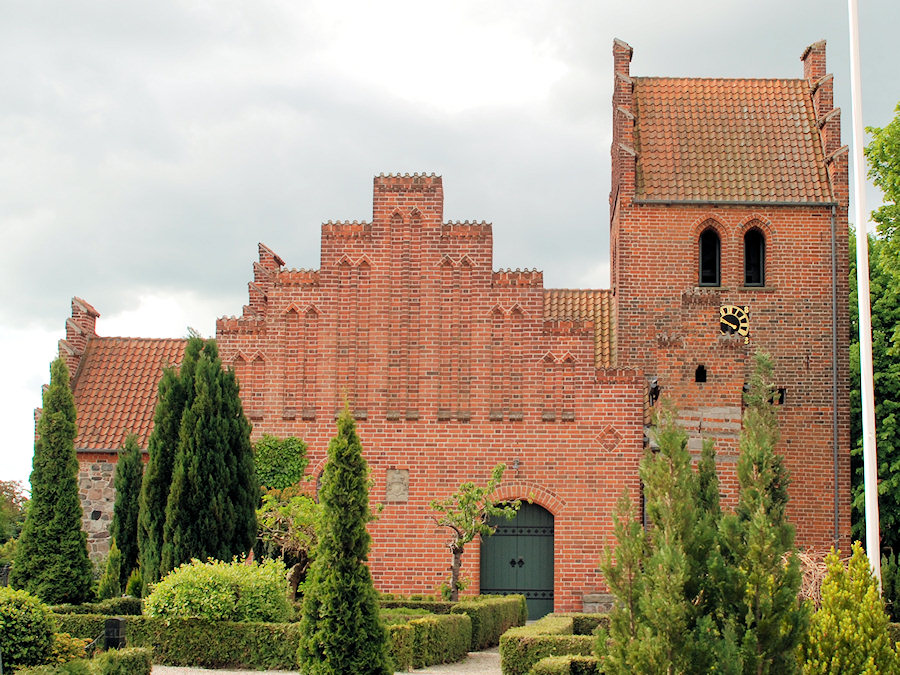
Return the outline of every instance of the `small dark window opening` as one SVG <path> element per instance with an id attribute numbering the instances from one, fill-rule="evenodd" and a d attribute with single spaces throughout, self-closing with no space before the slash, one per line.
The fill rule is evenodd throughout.
<path id="1" fill-rule="evenodd" d="M 745 277 L 744 282 L 746 286 L 763 286 L 765 282 L 765 239 L 761 231 L 755 228 L 749 230 L 744 237 L 744 249 Z"/>
<path id="2" fill-rule="evenodd" d="M 695 382 L 701 383 L 707 381 L 707 372 L 705 366 L 701 364 L 697 366 L 695 373 Z"/>
<path id="3" fill-rule="evenodd" d="M 100 519 L 102 514 L 99 510 L 93 510 L 91 513 L 90 518 L 95 521 Z"/>
<path id="4" fill-rule="evenodd" d="M 777 389 L 773 394 L 773 405 L 784 405 L 785 401 L 786 392 L 786 388 L 781 387 Z"/>
<path id="5" fill-rule="evenodd" d="M 720 239 L 716 231 L 712 228 L 708 228 L 701 233 L 699 241 L 699 261 L 700 265 L 699 274 L 699 285 L 704 286 L 716 286 L 720 285 Z"/>

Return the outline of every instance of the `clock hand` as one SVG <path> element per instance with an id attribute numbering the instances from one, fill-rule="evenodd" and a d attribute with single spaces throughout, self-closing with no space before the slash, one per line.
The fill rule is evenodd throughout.
<path id="1" fill-rule="evenodd" d="M 738 330 L 739 327 L 738 324 L 732 322 L 726 319 L 722 318 L 721 321 L 723 323 L 735 330 Z"/>

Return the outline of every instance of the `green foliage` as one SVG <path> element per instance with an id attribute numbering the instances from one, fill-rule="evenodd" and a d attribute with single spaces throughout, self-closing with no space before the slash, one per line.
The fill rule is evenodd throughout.
<path id="1" fill-rule="evenodd" d="M 58 630 L 77 638 L 86 638 L 92 640 L 104 634 L 104 622 L 108 615 L 96 613 L 86 614 L 88 613 L 54 613 L 52 619 Z"/>
<path id="2" fill-rule="evenodd" d="M 138 566 L 138 522 L 140 498 L 143 469 L 142 454 L 135 435 L 129 434 L 117 459 L 114 481 L 116 493 L 112 523 L 110 529 L 110 534 L 116 541 L 121 552 L 122 561 L 120 567 L 121 571 L 119 581 L 120 586 L 125 586 L 131 572 Z"/>
<path id="3" fill-rule="evenodd" d="M 153 617 L 176 618 L 198 617 L 212 620 L 285 622 L 292 613 L 285 592 L 285 569 L 282 562 L 269 559 L 258 565 L 239 560 L 228 563 L 211 560 L 205 563 L 195 560 L 179 567 L 158 583 L 144 602 L 145 615 Z"/>
<path id="4" fill-rule="evenodd" d="M 132 646 L 150 648 L 153 653 L 153 661 L 164 665 L 222 669 L 297 670 L 296 647 L 300 639 L 299 624 L 281 623 L 244 623 L 198 619 L 166 619 L 142 616 L 128 619 L 126 625 L 126 642 Z"/>
<path id="5" fill-rule="evenodd" d="M 92 660 L 91 669 L 95 675 L 150 675 L 152 668 L 152 653 L 150 649 L 133 647 L 123 649 L 109 650 L 98 655 Z"/>
<path id="6" fill-rule="evenodd" d="M 733 618 L 744 673 L 768 672 L 791 673 L 797 670 L 795 653 L 808 627 L 809 609 L 798 597 L 801 581 L 799 561 L 794 548 L 794 529 L 786 517 L 788 477 L 782 457 L 774 451 L 779 438 L 772 377 L 772 363 L 768 355 L 758 353 L 745 400 L 745 410 L 737 469 L 740 491 L 736 512 L 721 519 L 722 545 L 728 564 L 733 601 L 725 605 L 725 609 Z"/>
<path id="7" fill-rule="evenodd" d="M 872 214 L 878 229 L 878 238 L 868 236 L 871 315 L 879 510 L 881 541 L 881 554 L 900 553 L 900 238 L 896 235 L 900 221 L 900 105 L 891 122 L 883 128 L 867 128 L 873 139 L 865 149 L 870 178 L 884 193 L 884 204 Z M 855 237 L 851 236 L 850 271 L 851 432 L 853 511 L 853 536 L 865 539 L 865 521 L 860 391 L 859 338 Z"/>
<path id="8" fill-rule="evenodd" d="M 439 514 L 433 518 L 437 525 L 449 529 L 451 538 L 448 545 L 451 555 L 449 590 L 449 600 L 457 602 L 462 583 L 460 577 L 461 559 L 465 546 L 477 536 L 484 538 L 493 534 L 496 528 L 488 522 L 493 518 L 513 519 L 521 504 L 519 500 L 496 504 L 492 498 L 501 481 L 506 468 L 505 464 L 498 464 L 494 468 L 486 486 L 479 486 L 472 482 L 464 482 L 455 493 L 442 500 L 434 500 L 430 502 L 430 508 Z"/>
<path id="9" fill-rule="evenodd" d="M 37 665 L 45 662 L 52 650 L 54 626 L 49 608 L 34 596 L 26 592 L 5 587 L 0 587 L 0 657 L 4 668 L 14 668 L 18 666 Z"/>
<path id="10" fill-rule="evenodd" d="M 205 342 L 197 337 L 192 337 L 188 340 L 180 368 L 165 368 L 159 383 L 153 429 L 148 442 L 148 461 L 142 482 L 139 507 L 138 530 L 139 555 L 145 594 L 148 585 L 159 580 L 162 574 L 160 567 L 162 555 L 166 509 L 172 478 L 172 474 L 178 447 L 182 416 L 194 397 L 193 379 L 196 363 Z"/>
<path id="11" fill-rule="evenodd" d="M 53 605 L 50 610 L 57 614 L 101 614 L 123 616 L 140 615 L 142 611 L 142 603 L 139 598 L 131 597 L 117 597 L 93 603 Z"/>
<path id="12" fill-rule="evenodd" d="M 36 666 L 22 669 L 16 671 L 17 675 L 93 675 L 89 661 L 84 659 L 78 659 L 63 664 L 45 665 Z"/>
<path id="13" fill-rule="evenodd" d="M 894 118 L 888 125 L 882 128 L 870 127 L 866 131 L 872 136 L 872 140 L 864 151 L 869 164 L 869 176 L 884 194 L 884 204 L 873 213 L 873 217 L 877 224 L 880 235 L 887 240 L 893 240 L 900 224 L 900 104 L 897 105 Z"/>
<path id="14" fill-rule="evenodd" d="M 368 472 L 353 419 L 346 407 L 338 419 L 338 434 L 329 444 L 327 462 L 323 471 L 320 498 L 322 509 L 318 548 L 304 597 L 304 614 L 300 625 L 303 635 L 298 652 L 298 659 L 303 670 L 313 675 L 323 675 L 348 673 L 371 674 L 389 673 L 386 648 L 387 633 L 380 620 L 377 595 L 373 586 L 367 562 L 370 540 L 366 525 L 372 519 L 368 497 Z"/>
<path id="15" fill-rule="evenodd" d="M 508 595 L 506 596 L 480 596 L 476 598 L 455 604 L 450 610 L 452 614 L 465 614 L 470 617 L 472 626 L 472 638 L 471 651 L 479 651 L 497 645 L 502 634 L 512 627 L 524 625 L 527 618 L 527 607 L 524 595 Z"/>
<path id="16" fill-rule="evenodd" d="M 881 561 L 882 595 L 886 604 L 886 609 L 892 622 L 900 621 L 900 568 L 895 554 L 892 553 L 888 555 L 882 555 Z"/>
<path id="17" fill-rule="evenodd" d="M 869 255 L 875 410 L 879 509 L 882 553 L 900 552 L 900 259 L 899 242 L 889 239 L 868 237 Z M 856 275 L 855 241 L 851 236 L 850 280 L 851 354 L 851 449 L 853 505 L 853 536 L 865 539 L 865 519 L 861 420 L 858 309 Z"/>
<path id="18" fill-rule="evenodd" d="M 51 663 L 60 664 L 86 657 L 86 649 L 92 640 L 86 638 L 72 637 L 69 633 L 62 632 L 53 634 L 53 645 L 51 650 L 51 654 L 49 659 Z"/>
<path id="19" fill-rule="evenodd" d="M 135 568 L 131 572 L 127 580 L 125 592 L 126 595 L 136 598 L 141 598 L 143 591 L 143 581 L 141 572 L 139 568 Z"/>
<path id="20" fill-rule="evenodd" d="M 395 671 L 399 672 L 412 670 L 414 661 L 414 631 L 412 626 L 408 623 L 401 623 L 399 624 L 390 624 L 386 626 L 388 634 L 388 649 L 390 661 Z"/>
<path id="21" fill-rule="evenodd" d="M 250 550 L 257 535 L 256 509 L 259 496 L 250 441 L 250 425 L 244 415 L 234 372 L 223 370 L 215 341 L 211 339 L 204 344 L 195 364 L 193 375 L 193 396 L 185 407 L 181 420 L 178 448 L 172 471 L 172 480 L 166 507 L 160 572 L 166 572 L 194 558 L 227 559 Z"/>
<path id="22" fill-rule="evenodd" d="M 887 674 L 900 674 L 900 658 L 889 636 L 889 620 L 875 579 L 872 575 L 868 560 L 860 543 L 853 544 L 852 556 L 846 569 L 834 549 L 826 558 L 827 573 L 822 585 L 821 607 L 813 616 L 810 629 L 801 651 L 802 671 L 805 675 L 839 675 L 844 673 Z"/>
<path id="23" fill-rule="evenodd" d="M 314 557 L 318 539 L 317 533 L 321 517 L 321 507 L 315 500 L 291 487 L 283 490 L 270 489 L 263 494 L 261 507 L 257 510 L 257 520 L 259 528 L 259 537 L 265 548 L 266 553 L 278 555 L 291 567 L 289 575 L 289 598 L 296 599 L 298 587 L 306 578 L 308 569 Z"/>
<path id="24" fill-rule="evenodd" d="M 10 586 L 25 589 L 48 603 L 81 602 L 91 597 L 92 571 L 86 544 L 86 534 L 81 530 L 82 510 L 77 483 L 78 465 L 74 446 L 76 412 L 67 368 L 63 359 L 56 359 L 51 366 L 51 383 L 43 398 L 43 410 L 38 424 L 31 478 L 32 492 L 24 526 L 17 546 L 15 563 L 10 574 Z"/>
<path id="25" fill-rule="evenodd" d="M 281 439 L 265 433 L 254 445 L 254 453 L 257 476 L 260 487 L 280 490 L 294 485 L 303 479 L 308 464 L 307 445 L 303 440 L 295 437 L 289 437 Z"/>
<path id="26" fill-rule="evenodd" d="M 644 482 L 648 528 L 644 533 L 626 496 L 620 500 L 614 521 L 617 544 L 614 555 L 609 550 L 601 568 L 618 603 L 610 615 L 609 633 L 598 636 L 596 650 L 608 672 L 745 673 L 796 673 L 795 653 L 808 624 L 808 610 L 797 598 L 801 580 L 798 560 L 793 547 L 794 532 L 785 517 L 788 477 L 781 457 L 774 452 L 779 436 L 773 399 L 772 366 L 768 356 L 757 353 L 746 399 L 738 465 L 740 492 L 736 513 L 723 515 L 719 507 L 714 449 L 706 442 L 696 472 L 692 471 L 686 433 L 676 425 L 674 410 L 663 410 L 655 433 L 659 451 L 647 455 L 641 463 L 641 477 Z"/>
<path id="27" fill-rule="evenodd" d="M 122 592 L 120 580 L 121 576 L 122 560 L 122 555 L 117 545 L 115 538 L 113 538 L 111 544 L 108 556 L 105 570 L 99 581 L 99 585 L 97 594 L 99 600 L 104 600 L 121 596 Z"/>
<path id="28" fill-rule="evenodd" d="M 26 508 L 28 500 L 25 495 L 24 488 L 20 482 L 0 480 L 0 544 L 12 539 L 18 537 L 25 519 Z"/>
<path id="29" fill-rule="evenodd" d="M 15 558 L 18 541 L 17 539 L 11 539 L 0 545 L 0 565 L 4 565 L 12 563 Z"/>
<path id="30" fill-rule="evenodd" d="M 626 493 L 620 498 L 614 519 L 614 531 L 618 543 L 614 553 L 608 549 L 600 568 L 618 601 L 610 616 L 609 633 L 598 638 L 596 648 L 609 672 L 659 672 L 668 668 L 675 672 L 708 672 L 715 664 L 733 662 L 734 637 L 727 622 L 714 620 L 723 591 L 723 560 L 717 544 L 717 526 L 721 518 L 713 445 L 705 442 L 697 471 L 692 471 L 686 432 L 677 424 L 675 411 L 670 406 L 661 411 L 654 436 L 659 451 L 649 450 L 641 463 L 640 474 L 644 483 L 648 529 L 644 530 L 634 516 L 634 510 Z"/>
<path id="31" fill-rule="evenodd" d="M 413 628 L 413 668 L 421 668 L 436 664 L 454 662 L 465 658 L 469 650 L 472 636 L 472 621 L 466 614 L 451 614 L 447 615 L 425 617 L 409 621 L 409 625 Z"/>
<path id="32" fill-rule="evenodd" d="M 452 608 L 455 604 L 448 601 L 424 600 L 409 600 L 396 598 L 388 599 L 381 598 L 380 601 L 380 606 L 384 609 L 404 608 L 421 609 L 434 614 L 446 614 L 450 613 Z"/>
<path id="33" fill-rule="evenodd" d="M 574 635 L 574 617 L 550 614 L 529 625 L 515 628 L 505 632 L 500 639 L 501 668 L 504 675 L 526 675 L 538 661 L 548 656 L 580 655 L 591 656 L 594 639 L 592 635 Z"/>
<path id="34" fill-rule="evenodd" d="M 583 656 L 567 655 L 546 657 L 537 662 L 530 671 L 530 675 L 598 675 L 602 673 L 599 660 L 592 656 Z"/>

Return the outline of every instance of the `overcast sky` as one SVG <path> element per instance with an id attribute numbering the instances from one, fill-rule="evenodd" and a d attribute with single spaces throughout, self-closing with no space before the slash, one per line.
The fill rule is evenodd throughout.
<path id="1" fill-rule="evenodd" d="M 99 335 L 183 336 L 188 325 L 212 336 L 216 316 L 240 314 L 258 242 L 265 242 L 292 267 L 318 267 L 320 224 L 325 220 L 371 219 L 372 177 L 377 173 L 436 172 L 444 178 L 445 220 L 488 220 L 494 227 L 494 267 L 543 268 L 547 287 L 604 287 L 608 286 L 608 211 L 613 37 L 633 46 L 632 74 L 652 76 L 801 77 L 800 55 L 808 44 L 824 38 L 847 143 L 851 135 L 847 7 L 843 0 L 669 1 L 484 0 L 360 2 L 329 0 L 244 0 L 135 2 L 128 0 L 6 0 L 0 7 L 0 282 L 0 346 L 6 362 L 0 407 L 5 443 L 0 453 L 0 479 L 27 480 L 31 467 L 33 416 L 75 294 L 100 310 Z M 860 3 L 864 123 L 887 125 L 900 98 L 900 2 L 876 0 Z M 868 191 L 869 207 L 877 205 L 877 192 Z"/>

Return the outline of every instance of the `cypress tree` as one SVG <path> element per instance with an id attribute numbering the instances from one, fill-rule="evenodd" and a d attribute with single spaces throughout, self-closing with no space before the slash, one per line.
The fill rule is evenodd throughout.
<path id="1" fill-rule="evenodd" d="M 237 382 L 233 372 L 223 370 L 215 341 L 209 340 L 204 344 L 193 371 L 193 392 L 181 418 L 179 441 L 165 513 L 164 536 L 160 570 L 163 574 L 192 558 L 228 560 L 235 555 L 249 551 L 257 537 L 256 508 L 260 497 L 254 466 L 249 423 L 243 413 Z"/>
<path id="2" fill-rule="evenodd" d="M 121 573 L 123 561 L 121 552 L 113 538 L 111 544 L 104 573 L 99 580 L 97 594 L 99 600 L 103 600 L 118 597 L 122 595 Z"/>
<path id="3" fill-rule="evenodd" d="M 737 470 L 740 489 L 738 504 L 734 513 L 722 518 L 721 541 L 732 575 L 733 602 L 723 608 L 733 618 L 744 673 L 792 673 L 798 670 L 796 650 L 804 636 L 809 622 L 808 607 L 797 598 L 801 582 L 799 559 L 794 548 L 794 528 L 786 519 L 789 477 L 782 457 L 775 452 L 779 434 L 772 379 L 772 360 L 767 354 L 757 353 L 745 400 L 745 409 Z"/>
<path id="4" fill-rule="evenodd" d="M 135 435 L 130 434 L 127 438 L 118 458 L 115 471 L 114 483 L 116 491 L 113 518 L 110 530 L 111 535 L 118 545 L 121 556 L 120 586 L 124 588 L 131 573 L 137 567 L 138 555 L 138 541 L 137 537 L 139 506 L 143 468 L 140 448 Z"/>
<path id="5" fill-rule="evenodd" d="M 322 508 L 317 556 L 312 567 L 304 600 L 298 659 L 302 670 L 312 675 L 340 675 L 346 673 L 361 675 L 385 675 L 392 672 L 387 664 L 386 631 L 380 620 L 378 602 L 367 563 L 370 540 L 366 527 L 372 516 L 369 508 L 367 467 L 353 419 L 346 407 L 338 421 L 338 435 L 329 443 L 327 463 L 323 472 L 320 499 Z"/>
<path id="6" fill-rule="evenodd" d="M 86 535 L 82 528 L 82 510 L 77 483 L 78 465 L 74 444 L 76 433 L 76 411 L 70 385 L 68 368 L 62 358 L 52 362 L 50 386 L 43 396 L 43 410 L 38 424 L 31 478 L 32 494 L 10 577 L 10 585 L 25 590 L 51 604 L 84 602 L 91 597 L 92 569 L 87 550 Z"/>
<path id="7" fill-rule="evenodd" d="M 141 574 L 144 587 L 159 580 L 166 508 L 172 477 L 172 471 L 179 442 L 179 435 L 182 416 L 193 395 L 193 375 L 197 359 L 203 346 L 203 340 L 193 334 L 188 340 L 180 369 L 165 368 L 158 387 L 158 395 L 153 428 L 148 444 L 149 459 L 142 482 L 139 507 L 138 530 L 138 540 Z"/>

